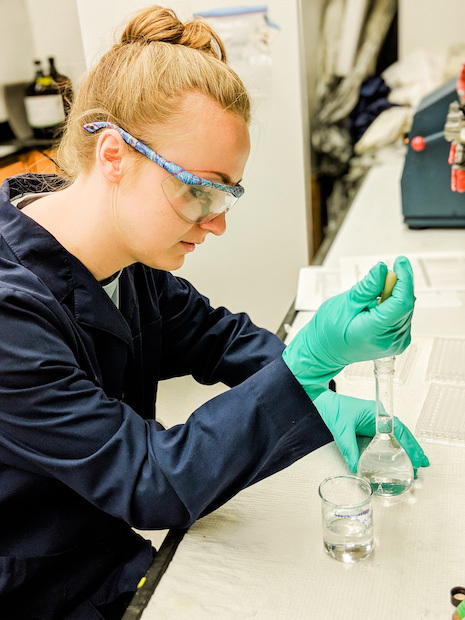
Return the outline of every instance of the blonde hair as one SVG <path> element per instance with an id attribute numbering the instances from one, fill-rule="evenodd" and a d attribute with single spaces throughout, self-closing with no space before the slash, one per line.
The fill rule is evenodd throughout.
<path id="1" fill-rule="evenodd" d="M 124 30 L 119 40 L 101 59 L 82 82 L 68 117 L 65 132 L 58 149 L 58 164 L 71 183 L 81 172 L 89 172 L 94 164 L 94 153 L 98 134 L 90 134 L 82 128 L 85 123 L 100 120 L 111 121 L 149 145 L 152 125 L 173 123 L 180 112 L 183 95 L 192 91 L 201 93 L 213 99 L 224 109 L 242 117 L 247 124 L 250 120 L 250 101 L 242 81 L 226 63 L 226 53 L 218 34 L 206 23 L 197 18 L 183 25 L 172 10 L 153 5 L 136 13 Z"/>

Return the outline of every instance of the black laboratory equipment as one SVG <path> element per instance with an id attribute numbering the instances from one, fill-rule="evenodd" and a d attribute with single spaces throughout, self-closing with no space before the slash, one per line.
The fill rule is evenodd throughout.
<path id="1" fill-rule="evenodd" d="M 412 229 L 430 228 L 465 227 L 465 158 L 464 154 L 465 140 L 465 119 L 463 101 L 465 78 L 465 72 L 463 68 L 458 80 L 453 79 L 422 100 L 414 116 L 401 182 L 402 209 L 405 223 Z"/>

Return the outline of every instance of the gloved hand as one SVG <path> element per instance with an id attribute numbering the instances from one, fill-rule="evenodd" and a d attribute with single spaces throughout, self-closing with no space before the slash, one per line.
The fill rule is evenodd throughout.
<path id="1" fill-rule="evenodd" d="M 415 298 L 413 292 L 413 275 L 411 265 L 406 257 L 398 257 L 393 267 L 398 279 L 390 297 L 378 306 L 377 299 L 383 289 L 388 267 L 383 263 L 379 263 L 372 268 L 366 277 L 356 284 L 350 290 L 331 298 L 322 304 L 309 324 L 303 327 L 283 352 L 283 359 L 296 378 L 306 390 L 311 398 L 315 398 L 328 386 L 330 379 L 340 372 L 347 364 L 399 354 L 407 347 L 411 340 L 410 331 Z"/>
<path id="2" fill-rule="evenodd" d="M 338 394 L 328 389 L 315 398 L 314 404 L 334 438 L 351 472 L 355 473 L 357 469 L 357 464 L 360 456 L 356 438 L 359 435 L 373 437 L 376 431 L 376 405 L 375 401 L 364 400 Z M 414 469 L 429 465 L 428 459 L 410 431 L 398 418 L 394 417 L 393 431 L 397 440 L 404 449 L 412 462 Z"/>

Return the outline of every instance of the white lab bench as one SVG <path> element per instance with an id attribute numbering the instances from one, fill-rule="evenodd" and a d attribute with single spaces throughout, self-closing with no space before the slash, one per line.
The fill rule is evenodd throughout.
<path id="1" fill-rule="evenodd" d="M 390 500 L 374 497 L 375 551 L 370 558 L 352 565 L 340 564 L 323 552 L 318 484 L 327 476 L 348 472 L 334 442 L 312 453 L 285 470 L 245 490 L 218 510 L 195 523 L 184 536 L 142 614 L 142 620 L 161 618 L 165 620 L 320 619 L 363 620 L 376 617 L 400 620 L 449 618 L 453 612 L 449 594 L 452 587 L 465 584 L 465 546 L 463 502 L 465 495 L 465 447 L 435 443 L 422 443 L 432 465 L 421 470 L 410 491 L 403 496 Z M 324 261 L 324 266 L 338 267 L 340 258 L 345 256 L 408 254 L 412 252 L 465 250 L 465 230 L 410 230 L 403 224 L 400 202 L 400 178 L 402 165 L 401 161 L 371 168 Z M 428 389 L 425 373 L 434 336 L 465 336 L 465 305 L 454 308 L 428 308 L 414 314 L 413 340 L 416 344 L 416 357 L 405 382 L 395 388 L 396 413 L 413 431 Z M 373 381 L 352 379 L 343 372 L 337 379 L 338 392 L 365 398 L 373 398 Z"/>

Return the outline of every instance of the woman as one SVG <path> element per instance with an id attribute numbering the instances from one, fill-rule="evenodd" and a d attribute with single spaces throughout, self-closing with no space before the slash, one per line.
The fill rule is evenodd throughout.
<path id="1" fill-rule="evenodd" d="M 347 293 L 329 300 L 286 350 L 276 336 L 253 325 L 247 316 L 213 308 L 188 282 L 171 275 L 209 234 L 224 234 L 226 214 L 243 192 L 240 182 L 249 152 L 250 103 L 240 79 L 226 64 L 222 43 L 207 25 L 195 20 L 183 26 L 171 11 L 154 6 L 135 15 L 118 42 L 84 80 L 73 106 L 59 153 L 65 178 L 27 174 L 6 180 L 0 194 L 0 473 L 0 568 L 0 606 L 2 618 L 120 618 L 155 552 L 133 529 L 185 528 L 249 485 L 293 463 L 297 459 L 335 438 L 352 470 L 357 462 L 356 433 L 374 434 L 374 403 L 341 397 L 327 389 L 330 379 L 349 362 L 400 352 L 408 345 L 414 300 L 411 269 L 406 258 L 396 261 L 398 280 L 391 299 L 376 307 L 386 274 L 386 266 L 378 263 L 366 278 Z M 222 381 L 232 389 L 194 411 L 186 423 L 166 430 L 154 420 L 157 380 L 187 374 L 206 384 Z M 428 463 L 409 431 L 398 422 L 396 432 L 416 467 Z"/>

